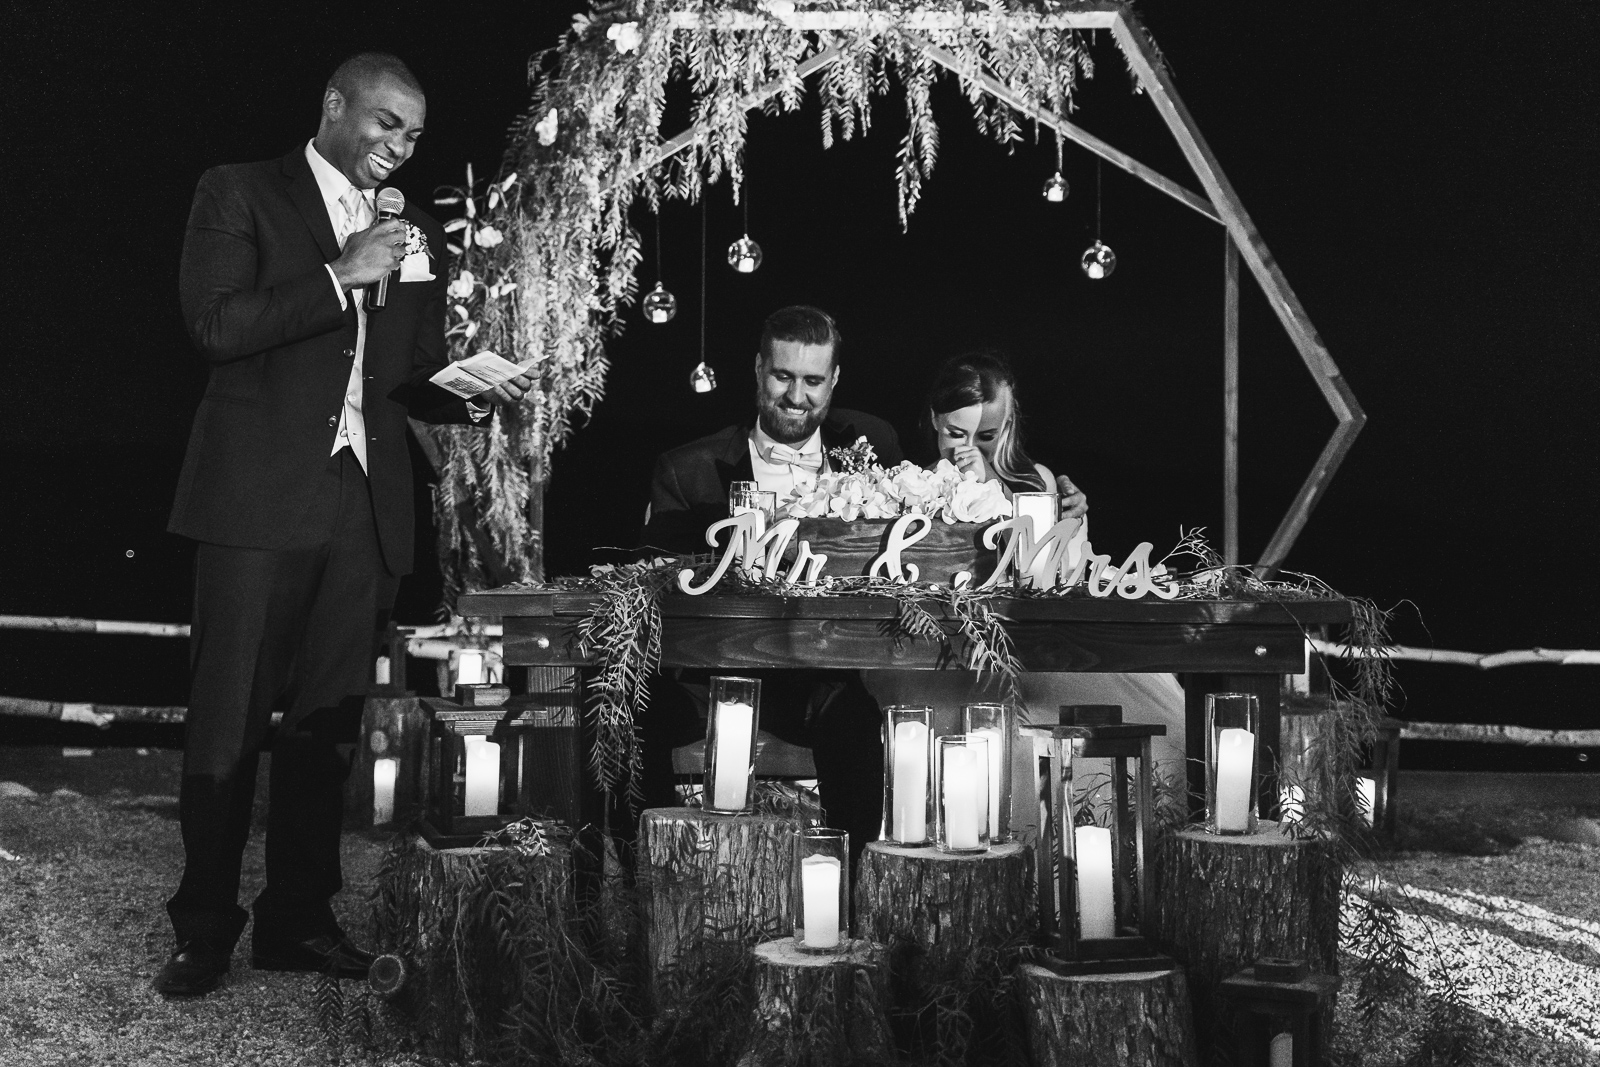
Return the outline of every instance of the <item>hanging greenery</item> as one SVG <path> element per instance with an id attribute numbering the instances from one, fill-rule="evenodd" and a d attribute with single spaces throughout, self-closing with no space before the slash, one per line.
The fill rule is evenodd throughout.
<path id="1" fill-rule="evenodd" d="M 605 341 L 622 330 L 622 313 L 637 298 L 641 241 L 629 215 L 636 203 L 658 211 L 663 198 L 697 202 L 708 184 L 728 178 L 736 201 L 742 193 L 747 112 L 792 113 L 803 103 L 802 65 L 826 60 L 816 79 L 824 146 L 867 132 L 875 102 L 899 89 L 909 123 L 898 152 L 899 215 L 906 226 L 936 161 L 940 134 L 929 101 L 938 66 L 924 50 L 932 44 L 955 58 L 959 71 L 995 75 L 1033 106 L 1067 113 L 1078 78 L 1094 71 L 1082 33 L 1051 19 L 1060 2 L 829 0 L 805 9 L 835 14 L 838 28 L 803 31 L 791 24 L 796 5 L 788 0 L 622 0 L 577 16 L 558 46 L 534 56 L 532 106 L 513 126 L 502 171 L 492 179 L 440 191 L 437 203 L 462 211 L 451 221 L 450 344 L 454 360 L 488 349 L 519 360 L 538 359 L 538 387 L 521 407 L 499 409 L 488 432 L 465 427 L 424 427 L 445 456 L 435 507 L 447 594 L 492 584 L 491 570 L 526 580 L 542 578 L 542 533 L 529 518 L 529 495 L 541 493 L 551 455 L 602 398 L 608 366 Z M 963 85 L 979 129 L 1004 144 L 1024 136 L 1017 115 L 964 76 Z M 663 123 L 669 85 L 682 86 L 698 133 L 685 149 L 663 160 Z M 500 559 L 484 560 L 487 545 Z"/>

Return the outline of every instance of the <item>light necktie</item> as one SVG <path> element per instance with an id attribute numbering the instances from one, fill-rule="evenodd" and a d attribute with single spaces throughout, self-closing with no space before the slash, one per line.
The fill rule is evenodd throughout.
<path id="1" fill-rule="evenodd" d="M 334 452 L 348 445 L 363 470 L 367 470 L 367 445 L 363 407 L 363 381 L 364 353 L 367 329 L 366 313 L 362 303 L 364 291 L 358 287 L 349 294 L 356 304 L 358 331 L 337 435 L 335 439 Z M 344 247 L 350 235 L 369 226 L 372 219 L 372 209 L 363 192 L 352 185 L 340 198 L 344 216 L 337 236 L 340 249 Z"/>
<path id="2" fill-rule="evenodd" d="M 352 185 L 339 199 L 344 211 L 344 218 L 338 238 L 339 247 L 343 248 L 351 234 L 367 228 L 370 223 L 369 204 L 361 191 Z"/>
<path id="3" fill-rule="evenodd" d="M 775 464 L 783 463 L 812 472 L 820 471 L 823 460 L 822 452 L 802 453 L 788 445 L 774 444 L 771 448 L 768 461 Z"/>

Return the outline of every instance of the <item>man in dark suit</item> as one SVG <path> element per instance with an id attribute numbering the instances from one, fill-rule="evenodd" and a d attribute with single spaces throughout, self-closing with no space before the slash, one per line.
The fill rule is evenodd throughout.
<path id="1" fill-rule="evenodd" d="M 466 404 L 427 381 L 446 362 L 444 236 L 434 219 L 408 205 L 401 218 L 375 222 L 373 191 L 409 158 L 422 131 L 426 103 L 414 75 L 394 56 L 366 52 L 342 63 L 326 86 L 317 136 L 279 160 L 213 168 L 201 178 L 188 222 L 179 281 L 183 315 L 209 374 L 183 465 L 169 529 L 197 541 L 191 687 L 180 810 L 187 865 L 168 907 L 178 944 L 155 984 L 166 995 L 204 995 L 220 982 L 248 914 L 236 902 L 260 750 L 274 709 L 285 711 L 272 750 L 265 888 L 253 903 L 252 963 L 256 968 L 363 974 L 371 957 L 344 938 L 329 903 L 342 884 L 339 856 L 342 789 L 375 656 L 378 629 L 412 563 L 414 506 L 406 417 L 468 423 L 485 417 L 488 407 Z M 495 390 L 494 401 L 516 402 L 532 384 L 523 376 Z M 369 310 L 364 293 L 388 275 L 387 306 Z"/>
<path id="2" fill-rule="evenodd" d="M 729 493 L 733 481 L 752 481 L 783 500 L 798 484 L 810 485 L 828 465 L 827 451 L 867 438 L 882 465 L 893 466 L 903 461 L 897 434 L 887 422 L 869 414 L 831 407 L 833 390 L 839 380 L 841 337 L 833 318 L 817 308 L 798 306 L 775 311 L 765 322 L 755 360 L 756 414 L 754 425 L 736 425 L 662 454 L 656 461 L 642 545 L 682 553 L 709 552 L 704 536 L 709 524 L 728 517 Z M 822 799 L 833 827 L 850 831 L 853 852 L 876 838 L 881 817 L 882 755 L 878 706 L 854 670 L 763 671 L 761 726 L 783 739 L 812 746 Z M 652 806 L 674 804 L 669 748 L 705 735 L 696 706 L 683 687 L 658 678 L 652 685 L 651 707 L 644 724 L 645 801 Z M 681 672 L 680 680 L 691 685 L 704 680 L 697 672 Z"/>

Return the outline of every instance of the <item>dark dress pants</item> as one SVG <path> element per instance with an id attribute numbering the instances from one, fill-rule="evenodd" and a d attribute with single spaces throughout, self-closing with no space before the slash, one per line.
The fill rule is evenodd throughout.
<path id="1" fill-rule="evenodd" d="M 811 747 L 818 776 L 818 789 L 829 827 L 849 831 L 853 858 L 868 842 L 877 840 L 881 826 L 883 781 L 881 711 L 875 698 L 867 691 L 857 670 L 773 670 L 717 672 L 761 678 L 760 729 L 789 742 Z M 674 677 L 663 672 L 650 681 L 650 705 L 641 722 L 646 807 L 674 806 L 677 802 L 670 750 L 706 737 L 706 724 L 695 702 Z M 677 671 L 683 681 L 707 683 L 711 671 Z"/>
<path id="2" fill-rule="evenodd" d="M 179 941 L 199 940 L 228 951 L 242 932 L 247 917 L 237 900 L 254 793 L 258 756 L 274 710 L 286 712 L 272 746 L 265 888 L 253 904 L 257 927 L 297 938 L 337 930 L 329 901 L 342 886 L 339 853 L 343 792 L 378 639 L 399 584 L 383 564 L 366 475 L 347 447 L 331 457 L 289 544 L 271 551 L 200 543 L 197 555 L 191 653 L 192 680 L 179 811 L 186 858 L 182 882 L 167 906 Z"/>

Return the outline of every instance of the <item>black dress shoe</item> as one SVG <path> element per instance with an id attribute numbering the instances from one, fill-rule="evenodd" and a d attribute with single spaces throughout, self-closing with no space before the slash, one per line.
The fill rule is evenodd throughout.
<path id="1" fill-rule="evenodd" d="M 190 941 L 181 944 L 163 967 L 154 982 L 156 990 L 164 996 L 175 997 L 203 996 L 216 989 L 229 969 L 231 952 L 222 952 L 200 941 Z"/>
<path id="2" fill-rule="evenodd" d="M 298 940 L 285 937 L 254 935 L 252 939 L 252 968 L 260 970 L 331 973 L 342 979 L 365 979 L 375 956 L 355 946 L 341 931 L 330 934 L 320 934 Z"/>

